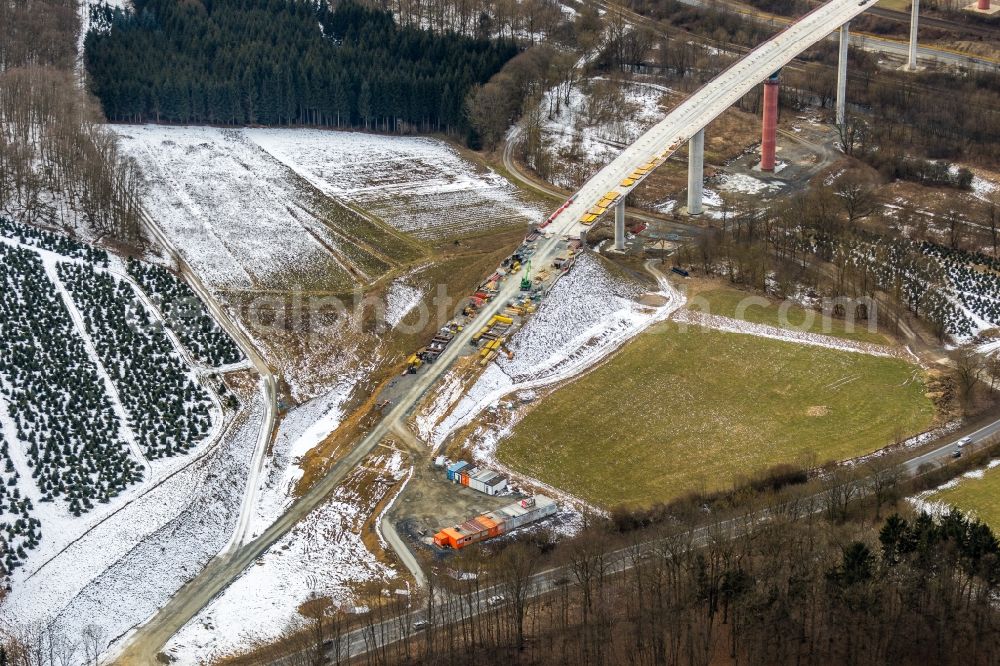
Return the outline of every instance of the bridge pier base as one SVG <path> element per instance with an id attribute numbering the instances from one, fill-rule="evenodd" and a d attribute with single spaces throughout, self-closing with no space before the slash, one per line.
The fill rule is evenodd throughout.
<path id="1" fill-rule="evenodd" d="M 687 211 L 688 215 L 700 215 L 703 211 L 704 157 L 704 127 L 689 140 L 688 153 L 689 158 L 688 181 L 688 200 Z"/>
<path id="2" fill-rule="evenodd" d="M 837 86 L 836 107 L 835 117 L 837 126 L 842 127 L 846 121 L 846 99 L 849 29 L 850 21 L 840 26 L 839 43 L 839 52 Z"/>
<path id="3" fill-rule="evenodd" d="M 917 68 L 918 23 L 919 5 L 919 0 L 912 0 L 911 5 L 910 40 L 909 41 L 909 55 L 907 64 L 905 69 L 909 71 L 915 71 Z"/>
<path id="4" fill-rule="evenodd" d="M 773 172 L 776 165 L 776 134 L 778 114 L 779 88 L 779 80 L 777 72 L 765 81 L 763 97 L 763 114 L 760 169 L 764 171 Z"/>
<path id="5" fill-rule="evenodd" d="M 615 228 L 614 249 L 617 251 L 625 251 L 625 197 L 622 197 L 615 206 Z"/>

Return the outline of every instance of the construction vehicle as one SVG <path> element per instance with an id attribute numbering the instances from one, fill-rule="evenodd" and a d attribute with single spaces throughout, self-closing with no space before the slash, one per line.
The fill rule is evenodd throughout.
<path id="1" fill-rule="evenodd" d="M 423 365 L 423 361 L 420 356 L 415 353 L 410 355 L 407 359 L 407 374 L 415 374 L 419 368 Z"/>
<path id="2" fill-rule="evenodd" d="M 522 291 L 526 291 L 530 290 L 532 285 L 530 277 L 531 265 L 530 260 L 526 266 L 525 271 L 520 283 L 520 288 Z"/>

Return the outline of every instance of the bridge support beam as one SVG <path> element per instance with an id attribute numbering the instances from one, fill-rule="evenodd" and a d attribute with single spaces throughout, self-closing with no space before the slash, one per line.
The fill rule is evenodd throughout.
<path id="1" fill-rule="evenodd" d="M 836 107 L 836 126 L 841 127 L 845 124 L 846 118 L 846 99 L 848 52 L 849 38 L 849 21 L 840 27 L 839 42 L 839 52 L 837 86 Z"/>
<path id="2" fill-rule="evenodd" d="M 910 27 L 909 54 L 906 70 L 913 71 L 917 69 L 918 20 L 919 10 L 919 0 L 912 0 L 911 5 L 911 20 Z"/>
<path id="3" fill-rule="evenodd" d="M 977 4 L 977 8 L 981 11 L 988 11 L 991 9 L 991 5 L 990 0 L 978 0 Z"/>
<path id="4" fill-rule="evenodd" d="M 704 127 L 689 140 L 688 153 L 689 158 L 688 181 L 688 200 L 687 211 L 688 215 L 700 215 L 703 211 L 704 158 Z"/>
<path id="5" fill-rule="evenodd" d="M 615 206 L 615 230 L 614 249 L 618 251 L 625 251 L 625 197 L 622 197 Z"/>
<path id="6" fill-rule="evenodd" d="M 763 97 L 763 115 L 760 170 L 773 172 L 776 164 L 776 134 L 778 115 L 779 87 L 779 80 L 777 72 L 765 81 Z"/>

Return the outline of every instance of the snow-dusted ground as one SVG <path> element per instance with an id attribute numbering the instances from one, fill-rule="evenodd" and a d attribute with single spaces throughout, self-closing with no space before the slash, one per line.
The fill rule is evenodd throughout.
<path id="1" fill-rule="evenodd" d="M 444 387 L 428 408 L 418 413 L 415 420 L 418 431 L 433 446 L 440 446 L 450 434 L 511 393 L 530 391 L 566 380 L 586 370 L 653 323 L 668 317 L 683 304 L 683 297 L 664 278 L 660 282 L 660 291 L 666 302 L 660 307 L 645 306 L 632 299 L 642 291 L 635 285 L 616 279 L 592 256 L 583 254 L 568 274 L 558 281 L 537 312 L 511 339 L 509 345 L 515 358 L 498 357 L 500 362 L 490 364 L 463 396 L 460 389 L 460 378 L 454 375 L 446 377 Z"/>
<path id="2" fill-rule="evenodd" d="M 624 148 L 666 115 L 660 101 L 669 90 L 659 86 L 635 82 L 621 85 L 621 97 L 613 102 L 603 115 L 593 108 L 592 87 L 611 83 L 598 79 L 588 81 L 570 91 L 567 101 L 556 103 L 557 89 L 551 89 L 542 97 L 541 108 L 545 118 L 543 132 L 554 155 L 574 155 L 579 162 L 572 171 L 556 168 L 550 180 L 558 186 L 573 189 L 588 176 L 617 157 Z M 548 110 L 559 110 L 549 118 Z"/>
<path id="3" fill-rule="evenodd" d="M 495 172 L 476 167 L 445 142 L 429 138 L 384 136 L 360 133 L 316 130 L 249 129 L 243 135 L 326 194 L 351 201 L 398 229 L 426 238 L 465 235 L 488 228 L 518 223 L 527 225 L 545 218 L 546 212 L 521 197 L 512 185 Z"/>
<path id="4" fill-rule="evenodd" d="M 766 181 L 748 174 L 738 173 L 725 173 L 720 176 L 720 189 L 729 192 L 753 195 L 758 195 L 776 192 L 782 189 L 783 185 L 779 183 Z"/>
<path id="5" fill-rule="evenodd" d="M 98 624 L 109 638 L 117 638 L 152 615 L 185 582 L 196 574 L 227 542 L 237 519 L 246 479 L 264 411 L 260 398 L 256 398 L 248 413 L 238 419 L 215 448 L 119 508 L 14 587 L 0 611 L 0 624 L 26 624 L 39 620 L 55 620 L 58 631 L 75 640 L 87 624 Z"/>
<path id="6" fill-rule="evenodd" d="M 960 485 L 963 479 L 982 479 L 988 471 L 1000 466 L 1000 459 L 994 459 L 989 461 L 986 467 L 969 471 L 958 478 L 952 479 L 937 487 L 920 493 L 907 499 L 914 507 L 918 511 L 926 512 L 932 516 L 939 517 L 948 513 L 953 507 L 946 502 L 933 499 L 938 493 Z M 967 512 L 971 516 L 975 517 L 975 512 Z"/>
<path id="7" fill-rule="evenodd" d="M 297 608 L 313 596 L 329 597 L 336 606 L 353 606 L 355 585 L 368 581 L 387 581 L 395 578 L 395 570 L 379 562 L 365 546 L 360 536 L 362 527 L 390 488 L 405 476 L 402 454 L 381 449 L 363 465 L 355 469 L 328 501 L 310 514 L 272 548 L 179 632 L 167 645 L 166 651 L 182 665 L 203 663 L 261 641 L 276 640 L 287 628 L 299 626 L 302 620 Z"/>
<path id="8" fill-rule="evenodd" d="M 295 484 L 303 475 L 298 463 L 301 457 L 328 437 L 340 424 L 343 414 L 343 406 L 353 387 L 353 381 L 346 380 L 326 394 L 318 397 L 290 411 L 280 423 L 264 473 L 260 477 L 261 483 L 258 492 L 258 505 L 250 530 L 251 537 L 256 537 L 284 512 L 293 500 L 291 492 Z"/>
<path id="9" fill-rule="evenodd" d="M 910 361 L 914 358 L 906 352 L 894 347 L 838 338 L 826 335 L 750 322 L 733 318 L 684 309 L 678 312 L 673 318 L 679 324 L 701 326 L 725 332 L 756 336 L 843 351 L 886 357 L 899 357 Z"/>
<path id="10" fill-rule="evenodd" d="M 404 318 L 419 305 L 426 291 L 409 284 L 405 278 L 398 278 L 392 282 L 386 294 L 385 321 L 390 327 L 395 328 L 401 323 Z"/>
<path id="11" fill-rule="evenodd" d="M 138 160 L 147 183 L 144 205 L 210 288 L 219 289 L 293 288 L 297 281 L 306 282 L 311 276 L 322 276 L 326 282 L 348 287 L 354 283 L 339 252 L 342 240 L 312 214 L 309 190 L 291 171 L 246 137 L 242 131 L 207 127 L 137 126 L 115 125 L 123 151 Z"/>

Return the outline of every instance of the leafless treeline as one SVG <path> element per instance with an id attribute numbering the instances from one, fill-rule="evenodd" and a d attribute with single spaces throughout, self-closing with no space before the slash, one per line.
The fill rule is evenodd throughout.
<path id="1" fill-rule="evenodd" d="M 554 0 L 376 0 L 370 3 L 395 13 L 401 25 L 419 26 L 440 32 L 450 30 L 469 36 L 521 39 L 534 44 L 539 34 L 553 35 L 565 17 L 559 3 Z"/>
<path id="2" fill-rule="evenodd" d="M 1000 659 L 1000 613 L 992 602 L 997 587 L 995 555 L 976 556 L 969 542 L 983 543 L 983 552 L 996 552 L 995 539 L 978 525 L 958 516 L 940 528 L 927 518 L 892 516 L 884 522 L 871 514 L 872 504 L 860 504 L 862 480 L 848 471 L 834 475 L 823 487 L 843 489 L 819 499 L 769 505 L 766 514 L 748 509 L 734 519 L 693 530 L 672 521 L 624 535 L 609 524 L 592 525 L 579 536 L 554 548 L 550 541 L 514 544 L 492 555 L 472 549 L 444 564 L 420 610 L 429 623 L 416 625 L 404 598 L 386 594 L 350 626 L 343 614 L 311 619 L 303 628 L 293 651 L 236 659 L 230 663 L 304 665 L 361 663 L 372 666 L 403 664 L 632 664 L 636 665 L 685 664 L 916 664 L 929 657 L 932 664 L 988 664 Z M 365 655 L 348 660 L 345 645 L 366 646 Z M 547 580 L 545 593 L 535 594 L 540 574 Z M 383 637 L 404 637 L 381 648 Z"/>
<path id="3" fill-rule="evenodd" d="M 51 623 L 38 622 L 28 625 L 14 626 L 12 630 L 6 630 L 0 633 L 0 652 L 8 661 L 0 661 L 5 666 L 97 666 L 99 657 L 107 645 L 107 633 L 98 625 L 86 625 L 79 636 L 71 637 L 64 634 Z"/>
<path id="4" fill-rule="evenodd" d="M 137 165 L 119 152 L 115 135 L 102 124 L 102 115 L 94 99 L 81 88 L 73 72 L 78 19 L 74 3 L 66 0 L 0 0 L 0 22 L 4 31 L 0 72 L 0 213 L 22 221 L 111 236 L 123 242 L 134 242 L 139 236 L 139 194 L 141 181 Z"/>
<path id="5" fill-rule="evenodd" d="M 3 30 L 3 37 L 0 41 L 0 71 L 31 65 L 49 65 L 65 69 L 73 68 L 76 56 L 76 41 L 74 37 L 77 33 L 79 22 L 76 0 L 0 0 L 0 24 Z"/>

